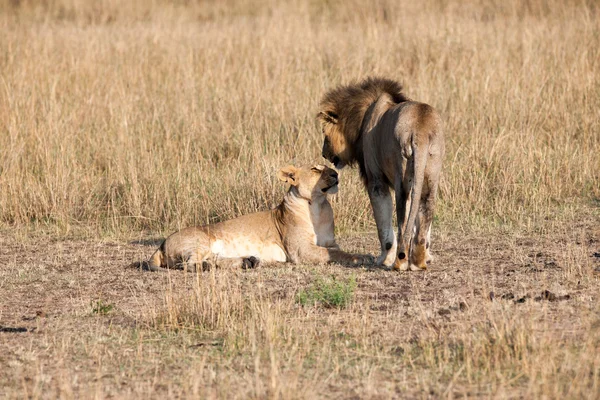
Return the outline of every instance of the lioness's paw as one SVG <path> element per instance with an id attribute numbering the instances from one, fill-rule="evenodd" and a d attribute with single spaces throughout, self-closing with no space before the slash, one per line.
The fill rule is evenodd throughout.
<path id="1" fill-rule="evenodd" d="M 212 262 L 208 260 L 203 260 L 201 264 L 201 269 L 203 272 L 207 272 L 211 270 L 214 266 Z"/>
<path id="2" fill-rule="evenodd" d="M 352 264 L 355 265 L 370 265 L 374 264 L 375 260 L 374 256 L 368 255 L 353 255 L 352 260 Z"/>
<path id="3" fill-rule="evenodd" d="M 251 257 L 244 258 L 242 262 L 242 269 L 251 269 L 258 268 L 260 265 L 260 259 L 256 257 L 253 256 L 249 256 Z"/>

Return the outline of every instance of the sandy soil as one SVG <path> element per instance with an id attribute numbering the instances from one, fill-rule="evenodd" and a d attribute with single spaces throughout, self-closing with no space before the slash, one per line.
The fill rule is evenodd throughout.
<path id="1" fill-rule="evenodd" d="M 214 397 L 227 397 L 227 391 L 215 388 L 220 378 L 197 381 L 195 392 L 182 382 L 181 368 L 200 359 L 227 340 L 216 329 L 191 337 L 166 334 L 152 323 L 150 316 L 165 307 L 165 292 L 186 293 L 203 276 L 176 271 L 165 274 L 140 271 L 129 267 L 130 262 L 148 257 L 158 242 L 154 240 L 123 242 L 91 240 L 54 240 L 43 237 L 23 240 L 4 232 L 0 237 L 0 375 L 0 395 L 9 397 L 138 396 L 167 394 L 185 397 L 196 392 Z M 333 276 L 339 279 L 354 275 L 358 284 L 352 308 L 346 311 L 315 307 L 303 315 L 306 321 L 326 321 L 332 331 L 344 332 L 345 319 L 355 324 L 364 324 L 387 354 L 403 353 L 406 345 L 437 332 L 468 331 L 468 327 L 490 312 L 530 316 L 531 320 L 544 321 L 543 329 L 555 330 L 560 341 L 581 340 L 589 329 L 600 330 L 600 232 L 592 220 L 578 222 L 575 230 L 566 234 L 552 232 L 527 237 L 504 235 L 438 235 L 434 242 L 436 259 L 429 271 L 400 273 L 379 268 L 347 268 L 337 265 L 295 266 L 284 264 L 247 271 L 217 271 L 230 276 L 241 292 L 259 290 L 268 301 L 284 300 L 293 305 L 296 293 L 320 276 Z M 325 397 L 373 397 L 412 393 L 416 397 L 440 397 L 451 382 L 449 378 L 425 392 L 427 385 L 417 385 L 411 393 L 401 382 L 393 386 L 379 385 L 378 380 L 388 381 L 394 369 L 376 358 L 368 362 L 377 373 L 372 375 L 369 382 L 347 378 L 334 368 L 323 367 L 334 378 L 307 391 L 280 392 L 281 397 L 311 397 L 310 393 Z M 340 239 L 343 248 L 374 253 L 378 247 L 374 233 Z M 527 392 L 508 384 L 501 392 L 480 388 L 475 390 L 465 382 L 455 394 L 517 396 Z M 312 386 L 309 370 L 299 370 L 297 387 Z M 224 368 L 233 376 L 248 367 L 245 362 L 233 362 Z M 269 390 L 248 392 L 231 387 L 232 392 L 242 397 L 267 395 Z M 244 357 L 242 350 L 239 355 L 221 355 L 220 361 Z M 173 360 L 169 348 L 176 349 L 177 361 Z"/>

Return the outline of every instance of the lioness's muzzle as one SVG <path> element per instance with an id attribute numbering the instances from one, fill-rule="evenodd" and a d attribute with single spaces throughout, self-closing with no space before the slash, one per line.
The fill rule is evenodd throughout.
<path id="1" fill-rule="evenodd" d="M 322 189 L 322 192 L 325 192 L 334 187 L 338 185 L 339 184 L 339 180 L 338 179 L 334 179 L 336 180 L 328 186 Z"/>

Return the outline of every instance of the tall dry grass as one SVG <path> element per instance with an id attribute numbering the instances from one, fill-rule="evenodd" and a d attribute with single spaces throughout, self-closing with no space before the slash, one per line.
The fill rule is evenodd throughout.
<path id="1" fill-rule="evenodd" d="M 140 1 L 14 0 L 0 4 L 0 220 L 3 226 L 32 226 L 66 234 L 79 227 L 89 227 L 93 235 L 136 232 L 165 233 L 186 225 L 206 223 L 273 206 L 285 190 L 274 176 L 280 166 L 320 159 L 321 136 L 314 119 L 320 96 L 332 86 L 374 74 L 400 79 L 410 97 L 434 105 L 444 117 L 448 146 L 437 223 L 444 227 L 470 226 L 484 228 L 504 226 L 534 229 L 543 221 L 578 209 L 600 198 L 600 140 L 598 112 L 600 105 L 599 9 L 594 1 L 443 1 L 407 2 L 311 1 Z M 334 202 L 338 227 L 344 231 L 374 228 L 368 200 L 355 171 L 343 171 L 341 192 Z"/>

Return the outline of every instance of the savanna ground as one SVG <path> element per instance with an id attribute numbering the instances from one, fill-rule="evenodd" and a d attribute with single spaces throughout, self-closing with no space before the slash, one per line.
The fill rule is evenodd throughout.
<path id="1" fill-rule="evenodd" d="M 600 398 L 600 7 L 593 1 L 372 1 L 141 1 L 11 0 L 0 3 L 0 398 L 166 397 L 253 398 L 431 398 L 454 397 L 547 398 Z M 318 160 L 322 138 L 314 119 L 320 96 L 331 86 L 373 74 L 399 79 L 410 97 L 429 103 L 443 114 L 447 136 L 447 155 L 433 238 L 434 263 L 426 273 L 400 273 L 378 268 L 345 268 L 339 265 L 280 265 L 248 271 L 148 273 L 127 267 L 131 262 L 147 258 L 165 235 L 184 226 L 207 223 L 274 206 L 286 189 L 275 178 L 276 169 L 286 164 Z M 339 241 L 343 249 L 377 254 L 378 245 L 368 200 L 355 170 L 343 170 L 339 195 L 333 198 Z"/>

